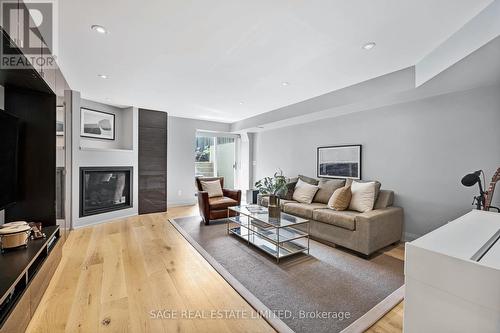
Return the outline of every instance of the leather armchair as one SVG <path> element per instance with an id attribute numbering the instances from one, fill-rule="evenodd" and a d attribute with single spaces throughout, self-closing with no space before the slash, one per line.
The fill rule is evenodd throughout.
<path id="1" fill-rule="evenodd" d="M 199 210 L 200 214 L 203 219 L 205 224 L 208 225 L 210 221 L 237 215 L 235 212 L 228 210 L 228 207 L 235 206 L 239 206 L 241 203 L 241 190 L 227 189 L 224 188 L 224 177 L 196 177 L 196 181 Z M 201 181 L 214 181 L 219 179 L 223 193 L 224 196 L 208 198 L 208 192 L 202 190 Z"/>

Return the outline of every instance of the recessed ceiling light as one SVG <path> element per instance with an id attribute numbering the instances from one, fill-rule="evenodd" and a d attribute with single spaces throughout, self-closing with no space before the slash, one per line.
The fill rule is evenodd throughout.
<path id="1" fill-rule="evenodd" d="M 370 42 L 365 44 L 361 47 L 366 50 L 370 50 L 374 48 L 376 45 L 376 43 L 374 42 Z"/>
<path id="2" fill-rule="evenodd" d="M 107 32 L 106 28 L 102 26 L 98 25 L 93 25 L 92 24 L 91 29 L 101 34 L 106 34 Z"/>
<path id="3" fill-rule="evenodd" d="M 241 105 L 243 105 L 245 103 L 242 101 L 238 103 Z"/>
<path id="4" fill-rule="evenodd" d="M 109 77 L 107 75 L 101 74 L 96 75 L 100 78 L 104 79 L 108 79 Z"/>
<path id="5" fill-rule="evenodd" d="M 283 86 L 287 86 L 291 84 L 288 82 L 282 82 L 281 85 Z"/>

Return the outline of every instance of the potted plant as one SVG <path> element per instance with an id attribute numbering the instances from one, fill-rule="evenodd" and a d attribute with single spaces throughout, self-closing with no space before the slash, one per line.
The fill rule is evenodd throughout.
<path id="1" fill-rule="evenodd" d="M 274 173 L 273 177 L 266 177 L 260 180 L 255 183 L 255 187 L 258 189 L 260 194 L 264 195 L 269 197 L 269 202 L 268 209 L 270 218 L 280 218 L 280 200 L 278 194 L 286 189 L 287 182 L 286 178 L 283 174 L 282 170 L 278 170 L 278 171 Z"/>

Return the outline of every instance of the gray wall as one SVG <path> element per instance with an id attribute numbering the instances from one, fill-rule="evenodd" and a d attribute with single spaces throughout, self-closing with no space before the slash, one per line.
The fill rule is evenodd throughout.
<path id="1" fill-rule="evenodd" d="M 192 204 L 196 203 L 195 190 L 195 154 L 194 156 L 196 131 L 199 130 L 223 132 L 229 132 L 230 124 L 176 117 L 168 117 L 168 145 L 167 190 L 167 203 L 168 207 Z"/>
<path id="2" fill-rule="evenodd" d="M 262 132 L 255 136 L 253 157 L 255 162 L 254 180 L 270 175 L 278 168 L 282 168 L 286 175 L 294 176 L 300 173 L 312 176 L 316 176 L 316 147 L 326 145 L 363 144 L 363 178 L 381 181 L 382 187 L 396 191 L 396 205 L 405 208 L 405 224 L 406 236 L 410 239 L 426 233 L 471 210 L 472 197 L 477 193 L 477 187 L 465 188 L 460 183 L 461 177 L 474 170 L 485 169 L 487 184 L 500 162 L 500 86 L 491 86 L 467 91 L 448 94 L 403 104 L 395 105 L 305 124 Z M 500 206 L 498 192 L 493 205 Z"/>

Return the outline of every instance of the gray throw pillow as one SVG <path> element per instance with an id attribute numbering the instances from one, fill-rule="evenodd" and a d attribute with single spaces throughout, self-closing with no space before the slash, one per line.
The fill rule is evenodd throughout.
<path id="1" fill-rule="evenodd" d="M 304 182 L 309 184 L 317 186 L 319 182 L 317 179 L 302 175 L 299 175 L 298 178 Z"/>
<path id="2" fill-rule="evenodd" d="M 319 188 L 312 202 L 323 203 L 327 204 L 334 192 L 337 189 L 345 186 L 346 182 L 344 179 L 320 179 L 318 186 Z"/>
<path id="3" fill-rule="evenodd" d="M 286 187 L 286 188 L 278 193 L 278 197 L 281 199 L 288 200 L 293 200 L 293 195 L 295 188 L 296 185 L 298 181 L 298 179 L 292 179 L 292 181 L 287 182 Z"/>

